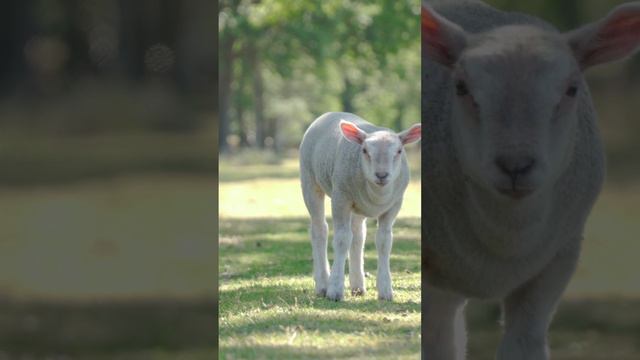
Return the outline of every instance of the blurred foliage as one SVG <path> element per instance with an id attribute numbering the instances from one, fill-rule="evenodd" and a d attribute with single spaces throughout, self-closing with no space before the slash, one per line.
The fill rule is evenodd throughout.
<path id="1" fill-rule="evenodd" d="M 220 102 L 219 138 L 221 150 L 243 146 L 270 147 L 279 150 L 297 145 L 304 131 L 314 118 L 328 111 L 352 111 L 375 123 L 397 129 L 419 120 L 419 4 L 413 1 L 382 0 L 371 2 L 331 0 L 320 3 L 308 0 L 294 2 L 275 0 L 257 2 L 234 0 L 220 2 L 219 28 L 220 34 Z"/>
<path id="2" fill-rule="evenodd" d="M 16 0 L 3 2 L 0 13 L 0 104 L 0 167 L 12 170 L 0 174 L 0 184 L 56 183 L 140 172 L 215 172 L 215 144 L 217 52 L 215 13 L 216 3 L 206 0 L 173 1 L 169 0 L 126 1 L 122 0 Z"/>
<path id="3" fill-rule="evenodd" d="M 31 0 L 3 2 L 0 18 L 0 44 L 3 50 L 0 63 L 0 129 L 12 128 L 51 134 L 101 134 L 105 132 L 155 131 L 172 132 L 187 132 L 201 130 L 214 119 L 216 89 L 215 82 L 217 54 L 215 39 L 216 25 L 211 20 L 216 4 L 206 0 L 195 0 L 180 2 L 165 0 L 129 1 L 113 0 Z"/>

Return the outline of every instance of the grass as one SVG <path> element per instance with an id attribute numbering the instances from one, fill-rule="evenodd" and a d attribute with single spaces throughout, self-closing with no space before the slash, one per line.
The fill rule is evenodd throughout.
<path id="1" fill-rule="evenodd" d="M 634 360 L 640 358 L 640 299 L 618 298 L 583 299 L 569 298 L 562 302 L 555 317 L 549 333 L 549 339 L 553 360 L 603 360 L 607 359 L 624 360 Z M 494 359 L 501 333 L 498 325 L 499 309 L 496 304 L 472 301 L 467 310 L 469 337 L 468 359 L 489 360 Z"/>
<path id="2" fill-rule="evenodd" d="M 343 359 L 414 359 L 419 357 L 420 349 L 420 183 L 414 180 L 405 196 L 405 204 L 394 229 L 394 246 L 391 259 L 394 294 L 394 302 L 378 302 L 375 287 L 376 261 L 377 256 L 373 239 L 375 224 L 371 219 L 368 223 L 368 237 L 365 247 L 365 264 L 367 291 L 364 297 L 354 297 L 347 293 L 343 302 L 336 303 L 316 296 L 311 275 L 311 250 L 308 234 L 308 221 L 297 178 L 297 160 L 285 159 L 280 165 L 244 164 L 222 161 L 220 167 L 220 235 L 219 239 L 220 269 L 220 320 L 220 359 L 307 359 L 320 358 Z"/>
<path id="3" fill-rule="evenodd" d="M 216 244 L 216 193 L 211 176 L 141 174 L 62 184 L 14 187 L 0 186 L 0 275 L 0 358 L 147 359 L 212 359 L 216 350 L 216 311 L 215 276 L 217 267 Z"/>
<path id="4" fill-rule="evenodd" d="M 419 167 L 412 165 L 414 180 L 405 197 L 405 204 L 396 227 L 396 239 L 391 261 L 398 302 L 380 303 L 374 298 L 375 253 L 371 236 L 367 243 L 366 270 L 373 275 L 367 279 L 369 292 L 364 299 L 347 296 L 344 303 L 332 303 L 314 296 L 311 275 L 311 251 L 307 236 L 307 215 L 301 197 L 297 175 L 297 160 L 288 158 L 277 165 L 238 163 L 223 158 L 220 166 L 220 356 L 227 359 L 336 358 L 419 358 L 420 299 L 420 271 L 418 267 L 420 255 L 420 202 Z M 560 306 L 550 332 L 550 341 L 554 359 L 573 360 L 640 359 L 640 286 L 635 258 L 640 251 L 638 219 L 640 215 L 640 186 L 630 181 L 607 183 L 587 224 L 580 263 Z M 496 303 L 472 301 L 468 308 L 469 360 L 493 359 L 500 338 L 499 309 Z"/>
<path id="5" fill-rule="evenodd" d="M 215 314 L 212 310 L 216 303 L 205 297 L 179 300 L 161 299 L 151 299 L 96 301 L 89 302 L 40 300 L 22 301 L 1 300 L 0 358 L 57 359 L 61 358 L 86 359 L 172 359 L 176 358 L 194 360 L 211 359 L 215 350 Z"/>
<path id="6" fill-rule="evenodd" d="M 308 220 L 303 218 L 280 218 L 276 219 L 228 219 L 220 221 L 220 358 L 308 359 L 322 355 L 331 358 L 403 358 L 415 358 L 419 352 L 420 297 L 419 220 L 414 218 L 399 220 L 391 259 L 395 298 L 393 302 L 381 302 L 376 299 L 375 286 L 375 246 L 371 240 L 365 245 L 365 271 L 370 274 L 367 279 L 368 293 L 363 297 L 353 297 L 347 294 L 345 302 L 337 303 L 314 296 L 311 275 L 311 254 L 307 231 Z"/>
<path id="7" fill-rule="evenodd" d="M 29 186 L 78 183 L 97 179 L 114 178 L 131 174 L 148 174 L 162 176 L 167 173 L 183 173 L 198 174 L 211 177 L 215 174 L 216 156 L 213 135 L 204 132 L 179 134 L 161 133 L 133 133 L 75 136 L 51 135 L 8 131 L 0 134 L 0 164 L 3 168 L 12 170 L 0 172 L 0 184 L 12 186 Z"/>

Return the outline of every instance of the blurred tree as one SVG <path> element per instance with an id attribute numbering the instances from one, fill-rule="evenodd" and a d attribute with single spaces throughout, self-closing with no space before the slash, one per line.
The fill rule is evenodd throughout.
<path id="1" fill-rule="evenodd" d="M 400 77 L 410 74 L 401 67 L 389 68 L 388 57 L 419 42 L 418 21 L 418 5 L 410 1 L 381 0 L 373 3 L 330 0 L 320 3 L 308 0 L 293 2 L 281 0 L 255 1 L 221 1 L 220 18 L 220 38 L 234 37 L 238 57 L 222 56 L 219 70 L 241 68 L 231 81 L 225 74 L 221 79 L 221 92 L 228 90 L 230 99 L 245 93 L 245 85 L 233 86 L 233 82 L 239 82 L 244 73 L 252 73 L 252 101 L 235 101 L 236 107 L 241 103 L 251 108 L 253 118 L 253 132 L 256 146 L 263 147 L 267 138 L 273 148 L 281 148 L 283 142 L 288 142 L 283 133 L 290 134 L 294 124 L 304 124 L 313 120 L 306 113 L 318 115 L 322 112 L 338 110 L 356 112 L 365 110 L 357 105 L 359 96 L 371 90 L 385 89 L 389 97 L 396 99 L 397 89 L 386 88 L 383 77 L 374 77 L 380 81 L 374 85 L 369 79 L 371 73 L 391 72 Z M 248 131 L 244 117 L 247 109 L 231 112 L 230 107 L 221 107 L 229 100 L 221 98 L 220 129 L 235 129 L 241 140 Z M 391 110 L 397 117 L 387 120 L 387 125 L 401 122 L 405 112 Z M 420 93 L 416 78 L 406 79 L 415 93 Z M 325 107 L 328 98 L 336 99 L 339 106 Z M 291 110 L 302 104 L 297 100 L 302 100 L 303 112 L 296 114 Z M 406 101 L 391 102 L 391 107 L 406 106 Z M 238 62 L 240 57 L 248 59 L 236 66 L 221 62 Z M 414 47 L 416 53 L 405 55 L 418 58 L 418 50 Z M 415 96 L 415 103 L 409 106 L 417 107 L 419 102 Z M 228 122 L 238 122 L 237 126 L 229 126 Z M 292 107 L 279 105 L 290 102 Z M 411 62 L 418 68 L 420 63 Z"/>

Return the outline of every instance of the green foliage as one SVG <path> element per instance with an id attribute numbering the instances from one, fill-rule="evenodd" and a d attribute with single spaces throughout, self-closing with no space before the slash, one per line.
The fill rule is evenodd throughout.
<path id="1" fill-rule="evenodd" d="M 272 136 L 280 147 L 292 147 L 297 145 L 307 125 L 316 117 L 327 111 L 352 111 L 378 124 L 398 129 L 416 121 L 419 114 L 419 4 L 409 1 L 380 0 L 375 2 L 338 1 L 334 0 L 326 2 L 270 0 L 256 3 L 244 1 L 226 1 L 221 3 L 220 22 L 221 38 L 233 40 L 232 55 L 228 58 L 233 73 L 229 92 L 235 108 L 229 110 L 229 133 L 251 138 L 250 143 L 259 144 L 262 140 L 254 138 L 261 119 L 267 123 L 267 136 Z M 256 77 L 263 77 L 264 91 L 255 88 Z M 264 111 L 257 106 L 260 97 L 264 99 Z M 221 62 L 221 69 L 227 65 Z"/>

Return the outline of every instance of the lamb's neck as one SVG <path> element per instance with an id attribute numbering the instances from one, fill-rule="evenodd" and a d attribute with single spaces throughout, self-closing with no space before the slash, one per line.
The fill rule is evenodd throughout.
<path id="1" fill-rule="evenodd" d="M 397 180 L 389 183 L 382 187 L 371 183 L 365 180 L 364 185 L 365 191 L 367 196 L 372 203 L 381 205 L 389 202 L 393 196 L 394 193 L 395 183 Z"/>
<path id="2" fill-rule="evenodd" d="M 470 224 L 477 239 L 491 252 L 496 256 L 509 257 L 525 256 L 537 248 L 545 239 L 545 232 L 548 227 L 550 211 L 549 207 L 548 194 L 544 192 L 533 194 L 528 198 L 517 200 L 508 199 L 469 183 L 467 189 L 466 209 Z"/>

